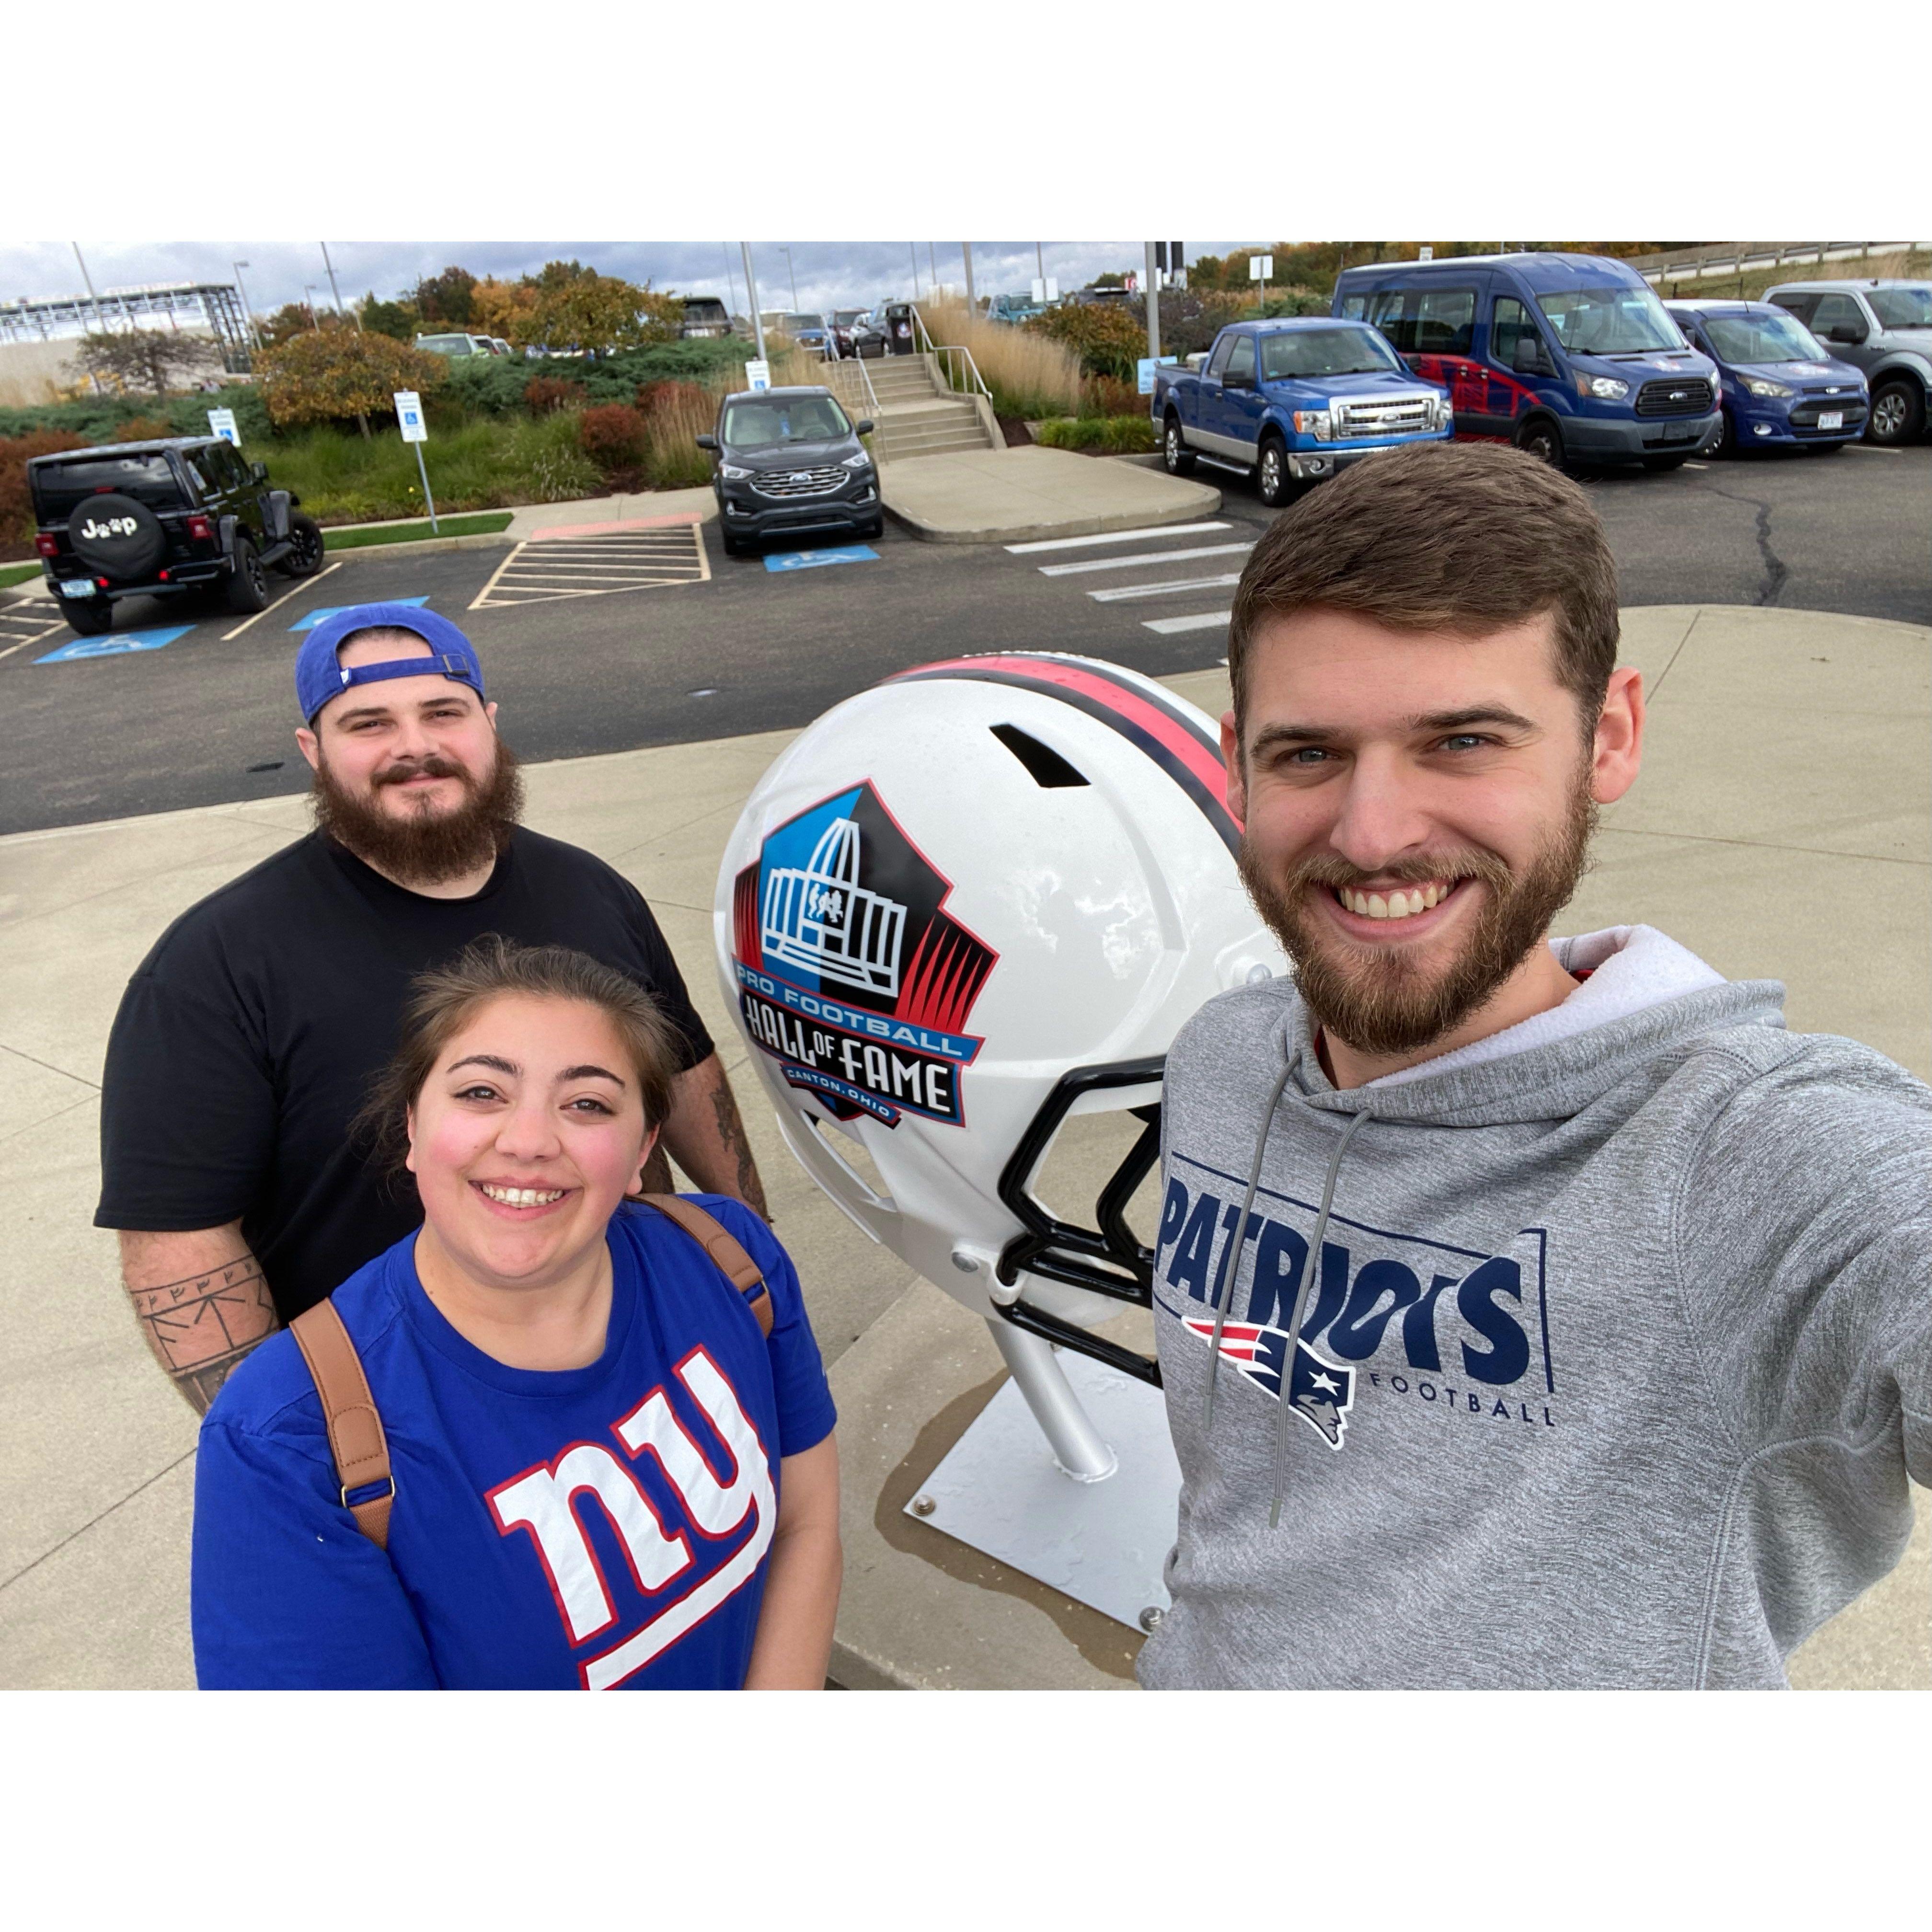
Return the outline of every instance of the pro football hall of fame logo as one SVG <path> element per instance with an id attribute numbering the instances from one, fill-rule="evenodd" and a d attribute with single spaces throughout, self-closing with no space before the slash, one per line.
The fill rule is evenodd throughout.
<path id="1" fill-rule="evenodd" d="M 734 892 L 734 957 L 742 1011 L 750 1036 L 794 1085 L 811 1090 L 840 1119 L 866 1114 L 892 1126 L 904 1112 L 962 1125 L 959 1077 L 982 1042 L 962 1030 L 998 955 L 942 909 L 951 887 L 899 826 L 868 781 L 802 812 L 766 836 L 757 862 L 738 873 Z"/>

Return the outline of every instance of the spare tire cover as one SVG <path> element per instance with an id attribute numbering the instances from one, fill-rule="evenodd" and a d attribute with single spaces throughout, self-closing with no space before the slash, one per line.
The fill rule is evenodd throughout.
<path id="1" fill-rule="evenodd" d="M 70 512 L 68 526 L 70 542 L 76 556 L 93 572 L 113 578 L 142 578 L 152 572 L 166 552 L 166 538 L 163 526 L 153 511 L 130 496 L 110 490 L 88 498 Z"/>

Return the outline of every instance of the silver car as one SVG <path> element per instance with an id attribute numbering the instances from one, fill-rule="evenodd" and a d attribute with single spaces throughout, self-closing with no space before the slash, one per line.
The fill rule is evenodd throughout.
<path id="1" fill-rule="evenodd" d="M 1917 441 L 1924 433 L 1932 402 L 1932 283 L 1901 280 L 1795 281 L 1771 289 L 1764 298 L 1797 316 L 1833 356 L 1859 368 L 1867 378 L 1871 397 L 1866 436 L 1873 442 L 1896 445 Z"/>

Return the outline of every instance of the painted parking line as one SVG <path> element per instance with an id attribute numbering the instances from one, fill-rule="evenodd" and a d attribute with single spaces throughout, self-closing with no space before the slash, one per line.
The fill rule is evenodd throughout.
<path id="1" fill-rule="evenodd" d="M 320 580 L 342 566 L 340 560 L 328 565 L 314 575 L 303 579 L 282 596 L 223 635 L 222 641 L 229 641 L 240 636 L 262 618 L 272 614 L 304 590 L 312 590 Z"/>
<path id="2" fill-rule="evenodd" d="M 781 572 L 878 560 L 878 553 L 867 545 L 854 545 L 816 550 L 767 554 L 763 560 L 767 572 Z"/>
<path id="3" fill-rule="evenodd" d="M 1124 586 L 1084 593 L 1094 602 L 1111 603 L 1232 586 L 1240 581 L 1238 572 L 1140 586 Z"/>
<path id="4" fill-rule="evenodd" d="M 1139 553 L 1124 556 L 1036 567 L 1042 576 L 1054 577 L 1126 568 L 1172 562 L 1246 553 L 1255 547 L 1251 542 L 1178 549 L 1172 551 Z"/>
<path id="5" fill-rule="evenodd" d="M 33 661 L 37 664 L 60 663 L 88 658 L 160 650 L 188 633 L 194 627 L 190 625 L 77 638 Z"/>
<path id="6" fill-rule="evenodd" d="M 1226 626 L 1231 620 L 1232 611 L 1227 610 L 1143 622 L 1142 627 L 1160 634 L 1174 634 Z"/>
<path id="7" fill-rule="evenodd" d="M 1229 529 L 1232 526 L 1226 521 L 1203 521 L 1174 526 L 1150 526 L 1112 532 L 1024 542 L 1004 546 L 1008 554 L 1019 555 L 1093 546 L 1174 535 L 1192 535 Z"/>
<path id="8" fill-rule="evenodd" d="M 690 515 L 540 531 L 512 548 L 468 608 L 475 610 L 670 587 L 710 580 L 711 574 L 698 516 Z"/>
<path id="9" fill-rule="evenodd" d="M 327 619 L 359 607 L 352 604 L 347 606 L 324 606 L 310 610 L 290 628 L 291 633 L 304 632 L 311 628 Z M 428 596 L 406 598 L 386 598 L 375 601 L 414 608 L 426 606 L 430 600 Z"/>

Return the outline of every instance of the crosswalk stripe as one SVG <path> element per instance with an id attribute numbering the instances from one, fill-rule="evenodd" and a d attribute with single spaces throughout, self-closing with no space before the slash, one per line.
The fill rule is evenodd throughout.
<path id="1" fill-rule="evenodd" d="M 1093 601 L 1111 603 L 1233 586 L 1240 580 L 1238 572 L 1142 586 L 1126 586 L 1084 593 Z"/>
<path id="2" fill-rule="evenodd" d="M 1172 634 L 1226 626 L 1231 620 L 1231 610 L 1221 610 L 1154 620 L 1143 620 L 1143 627 L 1160 634 Z"/>
<path id="3" fill-rule="evenodd" d="M 1232 528 L 1226 521 L 1205 521 L 1172 526 L 1151 526 L 1112 532 L 1025 542 L 1004 546 L 1010 554 L 1026 554 L 1136 540 L 1173 535 L 1190 535 Z"/>
<path id="4" fill-rule="evenodd" d="M 1053 577 L 1087 573 L 1247 552 L 1255 547 L 1252 542 L 1238 542 L 1162 552 L 1139 553 L 1126 556 L 1036 567 L 1042 575 Z"/>

